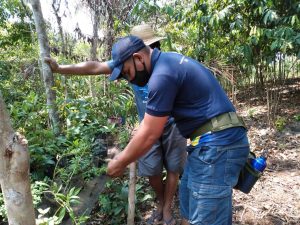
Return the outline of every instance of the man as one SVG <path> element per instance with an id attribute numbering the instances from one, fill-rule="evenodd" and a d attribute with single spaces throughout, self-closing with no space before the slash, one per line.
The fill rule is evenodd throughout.
<path id="1" fill-rule="evenodd" d="M 179 174 L 182 173 L 184 164 L 186 159 L 186 139 L 180 135 L 173 118 L 169 118 L 165 126 L 162 134 L 158 141 L 153 146 L 149 152 L 139 159 L 138 168 L 140 176 L 144 176 L 149 178 L 149 183 L 154 190 L 157 198 L 157 206 L 150 217 L 147 221 L 148 225 L 163 220 L 165 224 L 169 225 L 175 224 L 175 221 L 171 213 L 171 207 L 174 196 L 177 189 Z M 91 74 L 95 75 L 104 74 L 110 74 L 114 68 L 114 61 L 102 62 L 87 62 L 74 65 L 58 65 L 54 59 L 46 58 L 46 62 L 48 62 L 53 72 L 65 74 L 74 74 L 78 75 L 83 74 Z M 131 33 L 143 39 L 146 44 L 153 48 L 160 48 L 160 42 L 158 42 L 164 38 L 155 36 L 154 32 L 148 24 L 133 27 Z M 131 84 L 134 92 L 140 122 L 142 121 L 145 113 L 148 91 L 147 82 L 141 86 Z M 162 172 L 164 166 L 167 171 L 167 177 L 164 185 Z"/>
<path id="2" fill-rule="evenodd" d="M 169 116 L 173 116 L 177 126 L 183 136 L 191 139 L 191 145 L 187 148 L 188 156 L 180 186 L 180 206 L 183 219 L 182 224 L 200 224 L 219 225 L 232 224 L 232 188 L 236 185 L 240 171 L 246 161 L 249 151 L 249 144 L 243 122 L 235 113 L 235 109 L 218 82 L 210 71 L 198 62 L 188 57 L 175 53 L 161 52 L 157 49 L 152 50 L 144 44 L 142 40 L 135 36 L 128 36 L 121 39 L 113 45 L 112 53 L 114 68 L 110 80 L 125 78 L 131 83 L 142 85 L 147 82 L 149 94 L 144 119 L 135 135 L 123 151 L 110 161 L 107 173 L 113 177 L 120 176 L 128 164 L 134 161 L 146 153 L 161 135 Z"/>

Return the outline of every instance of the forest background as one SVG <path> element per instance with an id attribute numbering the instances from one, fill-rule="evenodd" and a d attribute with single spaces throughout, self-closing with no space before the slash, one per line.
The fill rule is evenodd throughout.
<path id="1" fill-rule="evenodd" d="M 244 101 L 245 117 L 252 121 L 258 110 L 252 106 L 260 104 L 265 106 L 264 116 L 265 128 L 281 133 L 289 123 L 298 124 L 300 120 L 299 103 L 300 49 L 300 2 L 295 0 L 282 1 L 268 0 L 228 0 L 220 1 L 208 0 L 196 1 L 105 0 L 49 0 L 41 2 L 44 15 L 51 16 L 51 21 L 45 18 L 48 52 L 61 64 L 69 64 L 89 60 L 105 61 L 111 59 L 111 46 L 117 38 L 128 34 L 131 27 L 143 23 L 150 23 L 158 35 L 166 37 L 162 44 L 163 51 L 176 51 L 196 59 L 204 64 L 213 71 L 234 103 L 238 106 Z M 133 95 L 126 82 L 110 83 L 105 76 L 68 77 L 61 75 L 49 75 L 53 81 L 49 83 L 42 72 L 44 67 L 41 58 L 37 31 L 32 8 L 35 1 L 1 0 L 0 8 L 0 91 L 5 102 L 14 129 L 24 135 L 29 142 L 31 187 L 36 213 L 47 224 L 51 223 L 60 224 L 68 218 L 75 224 L 80 224 L 91 219 L 89 215 L 76 215 L 72 206 L 79 202 L 78 196 L 85 184 L 105 173 L 105 160 L 108 147 L 117 146 L 121 149 L 125 147 L 137 122 L 137 116 Z M 126 220 L 128 185 L 128 177 L 107 182 L 104 194 L 99 194 L 95 213 L 104 224 L 124 224 Z M 139 179 L 136 192 L 137 221 L 141 220 L 149 201 L 153 196 L 143 179 Z M 281 105 L 287 95 L 293 98 L 291 114 L 285 114 Z M 0 217 L 4 224 L 7 220 L 2 194 L 0 192 Z M 90 22 L 91 32 L 87 33 L 83 23 L 79 23 L 82 18 Z M 258 147 L 257 151 L 261 152 L 263 147 Z M 75 12 L 82 12 L 80 16 Z"/>

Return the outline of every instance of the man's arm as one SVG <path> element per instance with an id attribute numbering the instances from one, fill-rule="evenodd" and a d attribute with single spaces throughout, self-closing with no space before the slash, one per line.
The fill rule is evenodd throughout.
<path id="1" fill-rule="evenodd" d="M 107 174 L 113 177 L 116 177 L 122 175 L 124 170 L 128 164 L 136 160 L 146 153 L 150 149 L 157 139 L 161 136 L 164 129 L 165 124 L 168 120 L 168 116 L 162 117 L 158 117 L 152 116 L 146 113 L 144 119 L 135 135 L 131 140 L 124 150 L 109 162 L 107 170 Z"/>
<path id="2" fill-rule="evenodd" d="M 77 64 L 69 65 L 59 65 L 53 58 L 45 57 L 45 62 L 47 62 L 51 68 L 52 72 L 57 73 L 64 74 L 85 75 L 93 75 L 106 74 L 110 74 L 112 71 L 110 67 L 108 62 L 102 62 L 92 61 L 82 62 Z"/>

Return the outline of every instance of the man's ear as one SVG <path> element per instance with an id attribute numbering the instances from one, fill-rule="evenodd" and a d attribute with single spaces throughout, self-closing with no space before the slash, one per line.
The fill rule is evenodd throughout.
<path id="1" fill-rule="evenodd" d="M 139 60 L 141 63 L 145 63 L 144 62 L 143 56 L 139 53 L 134 53 L 133 55 L 133 59 L 135 60 Z"/>

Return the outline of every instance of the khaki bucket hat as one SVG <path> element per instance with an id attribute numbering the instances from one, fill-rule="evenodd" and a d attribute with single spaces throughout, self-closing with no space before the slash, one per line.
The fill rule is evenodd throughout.
<path id="1" fill-rule="evenodd" d="M 131 30 L 130 34 L 138 37 L 142 39 L 146 45 L 150 45 L 156 42 L 167 38 L 165 37 L 160 37 L 156 36 L 153 30 L 149 24 L 141 24 L 143 25 L 138 25 L 133 27 Z"/>

